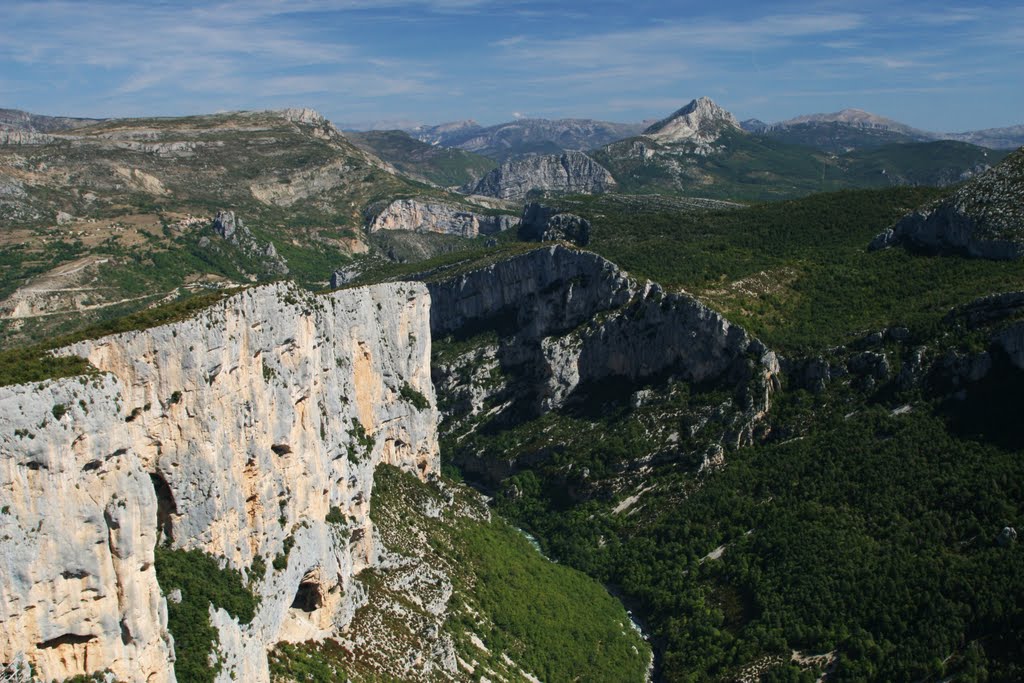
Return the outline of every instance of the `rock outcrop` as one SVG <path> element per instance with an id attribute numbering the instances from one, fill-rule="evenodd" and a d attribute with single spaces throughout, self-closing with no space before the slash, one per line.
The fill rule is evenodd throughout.
<path id="1" fill-rule="evenodd" d="M 535 202 L 525 205 L 523 214 L 519 224 L 519 237 L 524 240 L 547 241 L 569 241 L 581 246 L 585 246 L 589 243 L 591 226 L 586 219 L 571 213 L 563 213 L 552 207 L 545 206 Z"/>
<path id="2" fill-rule="evenodd" d="M 699 144 L 707 144 L 716 141 L 724 131 L 730 129 L 743 132 L 740 124 L 733 114 L 720 107 L 706 96 L 692 101 L 666 118 L 653 124 L 644 131 L 644 135 L 663 143 L 693 142 Z"/>
<path id="3" fill-rule="evenodd" d="M 377 212 L 368 217 L 368 231 L 372 233 L 381 230 L 405 230 L 449 234 L 472 238 L 482 234 L 489 235 L 504 231 L 519 224 L 520 219 L 506 215 L 489 215 L 472 212 L 455 205 L 433 202 L 423 202 L 412 199 L 400 199 L 392 202 Z"/>
<path id="4" fill-rule="evenodd" d="M 490 387 L 492 392 L 507 392 L 519 411 L 526 405 L 535 414 L 563 406 L 578 388 L 611 379 L 636 383 L 671 374 L 693 384 L 717 380 L 730 387 L 741 387 L 740 414 L 729 437 L 732 444 L 749 442 L 753 426 L 764 416 L 777 383 L 779 368 L 777 356 L 743 330 L 686 294 L 670 294 L 654 283 L 639 284 L 612 263 L 592 253 L 552 245 L 448 280 L 429 284 L 432 299 L 431 328 L 436 338 L 466 334 L 466 330 L 496 330 L 500 343 L 483 350 L 483 356 L 472 358 L 514 380 Z M 434 382 L 456 411 L 478 411 L 485 394 L 465 385 L 466 367 L 456 362 L 435 367 Z"/>
<path id="5" fill-rule="evenodd" d="M 962 253 L 974 257 L 998 260 L 1015 260 L 1024 256 L 1024 147 L 1006 157 L 1000 164 L 983 174 L 973 178 L 947 197 L 920 208 L 904 217 L 893 227 L 876 236 L 869 245 L 869 250 L 876 250 L 899 244 L 929 251 Z"/>
<path id="6" fill-rule="evenodd" d="M 284 259 L 280 256 L 272 242 L 261 242 L 245 225 L 243 220 L 235 215 L 233 211 L 219 210 L 213 219 L 212 226 L 214 233 L 226 241 L 239 248 L 246 257 L 257 262 L 263 271 L 280 275 L 286 275 L 289 271 L 287 264 Z"/>
<path id="7" fill-rule="evenodd" d="M 580 152 L 569 152 L 559 155 L 537 155 L 524 157 L 510 161 L 491 171 L 471 187 L 464 188 L 468 193 L 505 199 L 522 198 L 532 192 L 593 194 L 607 191 L 615 186 L 615 181 L 610 172 L 588 156 Z"/>
<path id="8" fill-rule="evenodd" d="M 438 469 L 435 398 L 430 379 L 429 297 L 423 285 L 403 282 L 313 296 L 285 284 L 249 289 L 181 322 L 79 343 L 60 352 L 86 357 L 102 374 L 0 388 L 0 624 L 0 663 L 27 662 L 45 680 L 110 669 L 120 681 L 172 681 L 174 644 L 167 627 L 166 604 L 154 570 L 154 546 L 159 539 L 181 549 L 200 549 L 248 575 L 259 602 L 252 622 L 242 625 L 223 610 L 211 608 L 209 617 L 219 633 L 220 680 L 268 681 L 266 650 L 276 642 L 322 639 L 346 625 L 365 592 L 349 589 L 353 576 L 375 562 L 378 549 L 368 510 L 375 466 L 385 462 L 425 477 Z M 267 566 L 265 577 L 251 569 L 258 558 Z"/>

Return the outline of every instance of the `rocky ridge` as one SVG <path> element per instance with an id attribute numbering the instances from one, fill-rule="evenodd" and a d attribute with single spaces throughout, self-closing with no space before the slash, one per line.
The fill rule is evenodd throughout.
<path id="1" fill-rule="evenodd" d="M 519 224 L 519 218 L 507 215 L 489 215 L 476 213 L 456 205 L 410 199 L 401 199 L 392 202 L 368 216 L 367 230 L 372 233 L 381 230 L 405 230 L 456 235 L 469 238 L 473 238 L 481 234 L 490 235 L 507 230 Z"/>
<path id="2" fill-rule="evenodd" d="M 467 336 L 495 334 L 497 341 L 483 341 L 470 351 L 442 359 L 433 370 L 447 431 L 461 434 L 479 420 L 515 420 L 561 408 L 573 400 L 576 390 L 609 380 L 638 386 L 669 375 L 694 384 L 710 382 L 736 388 L 738 397 L 722 437 L 726 447 L 749 443 L 778 386 L 779 366 L 777 355 L 741 329 L 685 293 L 668 293 L 652 282 L 638 283 L 612 263 L 592 253 L 557 245 L 543 248 L 452 278 L 428 282 L 432 300 L 431 327 L 436 340 L 465 340 Z M 481 464 L 468 462 L 462 465 L 477 469 Z"/>
<path id="3" fill-rule="evenodd" d="M 354 576 L 377 561 L 378 547 L 368 509 L 375 465 L 389 463 L 425 478 L 438 469 L 435 402 L 429 372 L 428 296 L 422 284 L 399 283 L 312 296 L 285 284 L 249 289 L 183 322 L 79 343 L 60 352 L 86 357 L 102 374 L 0 388 L 0 486 L 5 504 L 0 519 L 0 622 L 0 662 L 28 662 L 44 680 L 109 669 L 122 681 L 172 681 L 174 645 L 167 627 L 166 602 L 154 571 L 154 546 L 158 540 L 182 549 L 199 549 L 246 574 L 259 603 L 251 623 L 241 624 L 220 608 L 209 611 L 219 635 L 220 680 L 268 681 L 266 650 L 277 642 L 319 640 L 346 625 L 365 594 L 353 584 Z M 407 400 L 412 391 L 424 398 L 421 406 Z M 254 569 L 257 559 L 268 567 L 264 576 Z"/>
<path id="4" fill-rule="evenodd" d="M 584 119 L 561 119 L 555 120 L 523 118 L 484 128 L 472 120 L 432 126 L 422 126 L 408 131 L 418 139 L 430 144 L 456 148 L 480 154 L 501 161 L 531 153 L 552 153 L 560 151 L 584 151 L 641 133 L 644 123 L 616 123 Z"/>
<path id="5" fill-rule="evenodd" d="M 1006 157 L 1000 164 L 985 173 L 975 177 L 946 197 L 906 215 L 893 227 L 876 236 L 869 246 L 872 251 L 903 243 L 916 248 L 934 251 L 958 251 L 974 257 L 1001 260 L 1019 259 L 1024 255 L 1024 214 L 1019 199 L 1024 193 L 1024 147 Z"/>
<path id="6" fill-rule="evenodd" d="M 463 188 L 467 193 L 508 199 L 524 197 L 533 192 L 596 194 L 611 190 L 616 184 L 610 172 L 588 156 L 580 152 L 568 152 L 558 155 L 545 155 L 529 156 L 507 162 L 500 167 L 489 172 L 474 185 Z"/>

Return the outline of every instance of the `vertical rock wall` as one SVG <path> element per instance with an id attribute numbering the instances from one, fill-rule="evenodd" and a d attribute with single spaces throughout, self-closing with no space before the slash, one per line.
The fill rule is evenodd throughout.
<path id="1" fill-rule="evenodd" d="M 153 568 L 153 545 L 169 539 L 175 548 L 202 549 L 245 573 L 259 555 L 267 566 L 266 577 L 254 586 L 261 602 L 251 624 L 241 625 L 222 610 L 211 610 L 211 620 L 220 632 L 221 680 L 267 681 L 266 648 L 279 641 L 326 637 L 344 627 L 359 603 L 360 592 L 351 588 L 351 578 L 377 557 L 369 508 L 374 466 L 383 461 L 426 476 L 438 468 L 435 398 L 430 379 L 429 295 L 421 284 L 399 283 L 313 296 L 283 284 L 246 290 L 183 322 L 76 344 L 64 352 L 85 356 L 105 375 L 0 388 L 0 490 L 5 510 L 0 519 L 0 664 L 24 656 L 45 679 L 110 668 L 122 680 L 172 680 L 172 643 L 166 628 L 166 607 Z M 430 405 L 418 410 L 407 397 L 418 391 Z M 285 569 L 272 569 L 273 557 L 288 554 Z M 342 514 L 342 524 L 325 521 L 333 507 Z"/>

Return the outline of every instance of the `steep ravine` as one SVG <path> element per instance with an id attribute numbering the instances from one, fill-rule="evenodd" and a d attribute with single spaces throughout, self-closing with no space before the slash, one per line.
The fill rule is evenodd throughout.
<path id="1" fill-rule="evenodd" d="M 283 284 L 245 290 L 186 321 L 81 343 L 61 352 L 86 356 L 102 374 L 0 388 L 0 558 L 0 662 L 29 664 L 45 680 L 109 669 L 122 681 L 172 681 L 172 638 L 167 627 L 167 602 L 154 571 L 154 545 L 168 540 L 175 548 L 200 549 L 248 575 L 259 602 L 253 620 L 244 626 L 223 610 L 210 608 L 210 619 L 219 632 L 219 680 L 268 681 L 266 649 L 277 642 L 324 638 L 347 624 L 366 594 L 353 586 L 353 576 L 375 563 L 379 551 L 368 508 L 375 467 L 382 461 L 425 477 L 438 469 L 435 399 L 430 379 L 429 297 L 423 285 L 403 283 L 342 291 L 315 297 Z M 267 568 L 262 580 L 250 573 L 258 557 Z"/>

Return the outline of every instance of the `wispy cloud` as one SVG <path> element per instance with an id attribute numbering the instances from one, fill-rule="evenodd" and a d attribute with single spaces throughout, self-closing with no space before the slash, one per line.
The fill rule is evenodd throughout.
<path id="1" fill-rule="evenodd" d="M 558 4 L 536 0 L 55 0 L 5 0 L 0 37 L 0 106 L 26 106 L 43 112 L 89 115 L 168 114 L 223 109 L 310 105 L 342 120 L 361 118 L 440 120 L 472 117 L 492 122 L 526 110 L 533 116 L 579 116 L 634 119 L 664 116 L 696 95 L 709 94 L 742 115 L 774 120 L 802 113 L 797 107 L 823 111 L 851 106 L 921 116 L 913 125 L 967 129 L 979 112 L 994 117 L 978 123 L 1005 125 L 1023 117 L 1024 98 L 1018 59 L 1024 52 L 1024 9 L 1007 0 L 973 5 L 932 0 L 906 0 L 895 7 L 883 0 L 784 2 L 738 8 L 729 3 L 666 3 L 653 0 L 564 0 Z M 955 94 L 980 90 L 993 100 L 982 107 Z M 929 124 L 928 118 L 941 115 L 951 122 Z"/>

